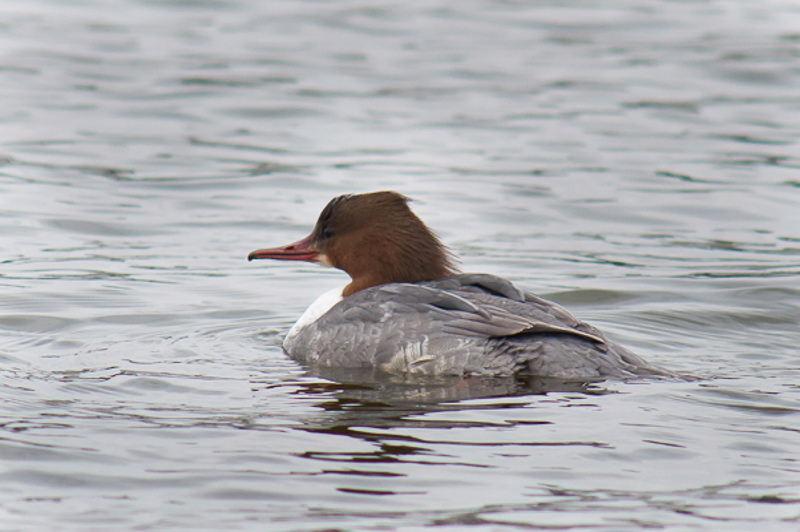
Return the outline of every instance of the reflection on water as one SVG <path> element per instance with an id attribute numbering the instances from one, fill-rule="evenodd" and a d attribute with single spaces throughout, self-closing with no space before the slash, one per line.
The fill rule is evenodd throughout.
<path id="1" fill-rule="evenodd" d="M 9 530 L 268 530 L 465 528 L 484 530 L 544 528 L 796 529 L 800 505 L 797 441 L 800 242 L 798 75 L 800 10 L 788 1 L 651 2 L 642 0 L 385 4 L 255 1 L 33 0 L 0 6 L 0 390 L 0 523 Z M 412 381 L 351 373 L 313 373 L 285 357 L 280 338 L 316 295 L 345 282 L 342 274 L 310 265 L 246 263 L 249 250 L 303 237 L 331 196 L 394 188 L 414 198 L 414 208 L 461 258 L 463 270 L 496 273 L 566 306 L 651 362 L 700 380 L 577 383 L 516 379 Z"/>
<path id="2" fill-rule="evenodd" d="M 377 405 L 391 409 L 393 405 L 407 409 L 420 408 L 423 412 L 428 405 L 433 408 L 442 403 L 458 403 L 463 400 L 497 397 L 508 397 L 532 395 L 543 395 L 554 392 L 571 392 L 595 395 L 605 393 L 604 389 L 591 382 L 573 381 L 525 376 L 488 378 L 474 377 L 465 378 L 446 376 L 425 378 L 421 377 L 384 374 L 376 371 L 325 367 L 312 369 L 308 375 L 327 379 L 323 382 L 315 382 L 303 385 L 304 392 L 314 396 L 321 392 L 334 393 L 338 407 L 324 406 L 325 410 L 353 410 L 342 406 L 352 404 L 356 410 Z M 448 405 L 447 409 L 454 409 L 454 405 Z"/>

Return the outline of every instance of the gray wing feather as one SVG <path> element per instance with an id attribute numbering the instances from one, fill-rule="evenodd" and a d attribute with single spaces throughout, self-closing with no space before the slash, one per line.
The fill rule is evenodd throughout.
<path id="1" fill-rule="evenodd" d="M 541 376 L 581 379 L 609 376 L 664 375 L 669 373 L 653 367 L 637 356 L 607 340 L 597 329 L 576 319 L 564 308 L 517 288 L 506 280 L 486 274 L 464 274 L 437 281 L 414 284 L 389 284 L 362 290 L 336 305 L 318 320 L 284 343 L 289 355 L 302 362 L 333 367 L 375 367 L 392 373 L 509 375 L 520 372 Z"/>

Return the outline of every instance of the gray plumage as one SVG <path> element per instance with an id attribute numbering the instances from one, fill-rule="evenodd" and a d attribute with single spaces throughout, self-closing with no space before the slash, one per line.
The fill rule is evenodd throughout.
<path id="1" fill-rule="evenodd" d="M 415 283 L 392 283 L 366 288 L 344 299 L 313 323 L 286 339 L 284 346 L 290 357 L 306 364 L 341 368 L 375 368 L 394 374 L 445 375 L 485 375 L 504 376 L 519 374 L 574 380 L 594 379 L 607 377 L 672 376 L 669 372 L 655 367 L 624 348 L 611 342 L 597 329 L 578 320 L 561 306 L 520 290 L 507 280 L 489 274 L 461 274 L 438 280 Z"/>

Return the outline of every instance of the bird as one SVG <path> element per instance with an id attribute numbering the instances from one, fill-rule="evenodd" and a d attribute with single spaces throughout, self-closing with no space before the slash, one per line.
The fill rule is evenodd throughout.
<path id="1" fill-rule="evenodd" d="M 484 273 L 460 273 L 452 253 L 409 207 L 409 198 L 393 190 L 336 196 L 323 209 L 310 235 L 289 245 L 252 251 L 247 260 L 262 259 L 311 262 L 345 271 L 350 277 L 350 283 L 323 294 L 303 313 L 284 338 L 283 347 L 289 356 L 302 364 L 323 368 L 362 368 L 396 375 L 505 377 L 518 375 L 569 380 L 599 380 L 610 378 L 670 377 L 673 373 L 653 365 L 609 339 L 596 328 L 576 318 L 563 307 L 520 288 L 504 278 Z"/>

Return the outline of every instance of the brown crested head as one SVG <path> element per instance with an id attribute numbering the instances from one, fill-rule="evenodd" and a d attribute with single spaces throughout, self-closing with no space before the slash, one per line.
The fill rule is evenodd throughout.
<path id="1" fill-rule="evenodd" d="M 364 194 L 339 196 L 330 201 L 321 213 L 312 233 L 304 239 L 285 246 L 253 251 L 247 259 L 270 259 L 314 262 L 343 269 L 353 280 L 342 293 L 346 296 L 372 286 L 396 282 L 419 282 L 443 278 L 457 273 L 452 256 L 436 236 L 408 207 L 408 198 L 392 190 Z"/>
<path id="2" fill-rule="evenodd" d="M 407 197 L 391 190 L 364 194 L 339 196 L 330 201 L 321 213 L 312 234 L 310 247 L 318 252 L 317 262 L 341 269 L 350 274 L 352 281 L 343 292 L 346 296 L 368 287 L 395 282 L 418 282 L 443 278 L 452 275 L 457 272 L 449 252 L 436 236 L 409 208 Z"/>
<path id="3" fill-rule="evenodd" d="M 322 211 L 313 232 L 305 238 L 286 246 L 256 250 L 249 254 L 247 260 L 260 259 L 295 260 L 314 262 L 346 271 L 353 280 L 342 293 L 345 297 L 369 287 L 389 283 L 415 283 L 448 277 L 458 272 L 447 249 L 432 232 L 408 207 L 408 198 L 396 192 L 385 191 L 366 194 L 350 194 L 332 199 Z"/>

